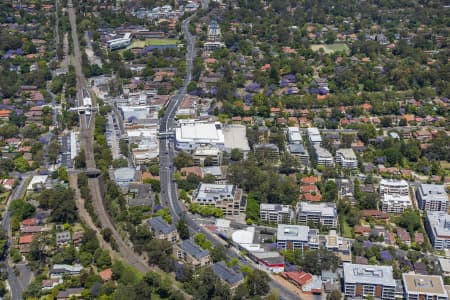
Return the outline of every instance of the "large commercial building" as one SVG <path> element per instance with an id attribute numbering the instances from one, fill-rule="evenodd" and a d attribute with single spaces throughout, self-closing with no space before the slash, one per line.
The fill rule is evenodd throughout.
<path id="1" fill-rule="evenodd" d="M 213 123 L 209 123 L 201 122 L 193 120 L 181 120 L 179 124 L 180 126 L 176 128 L 175 135 L 175 145 L 177 149 L 187 151 L 191 151 L 195 150 L 198 146 L 214 146 L 223 151 L 225 144 L 224 135 L 222 131 L 222 127 L 221 123 L 217 122 Z"/>
<path id="2" fill-rule="evenodd" d="M 220 184 L 208 184 L 202 183 L 199 187 L 195 193 L 193 198 L 193 202 L 202 205 L 212 205 L 222 210 L 224 214 L 230 216 L 245 212 L 245 207 L 246 205 L 243 199 L 243 192 L 234 185 Z"/>
<path id="3" fill-rule="evenodd" d="M 277 223 L 275 224 L 284 223 L 291 223 L 294 216 L 294 212 L 289 205 L 271 204 L 264 203 L 260 205 L 260 220 L 264 222 L 271 223 Z"/>
<path id="4" fill-rule="evenodd" d="M 383 212 L 390 213 L 402 213 L 405 209 L 412 208 L 412 203 L 411 199 L 409 195 L 388 194 L 384 194 L 381 198 L 381 209 Z"/>
<path id="5" fill-rule="evenodd" d="M 430 211 L 436 211 L 447 212 L 449 207 L 449 202 L 448 195 L 445 189 L 445 185 L 427 184 L 421 184 L 417 190 L 416 195 L 418 202 L 419 208 L 423 210 Z"/>
<path id="6" fill-rule="evenodd" d="M 402 274 L 403 279 L 404 295 L 403 299 L 408 300 L 449 300 L 448 295 L 441 276 L 424 275 L 414 274 Z"/>
<path id="7" fill-rule="evenodd" d="M 345 149 L 340 149 L 336 151 L 336 162 L 340 164 L 343 168 L 350 169 L 354 169 L 358 167 L 358 161 L 355 152 L 350 148 L 343 148 Z"/>
<path id="8" fill-rule="evenodd" d="M 409 195 L 409 187 L 408 183 L 404 180 L 380 179 L 379 188 L 380 195 L 384 195 L 385 193 L 390 194 L 405 195 Z"/>
<path id="9" fill-rule="evenodd" d="M 293 225 L 279 224 L 277 231 L 277 247 L 281 249 L 295 250 L 298 249 L 303 250 L 308 247 L 309 236 L 310 228 L 307 226 Z"/>
<path id="10" fill-rule="evenodd" d="M 434 248 L 439 250 L 450 249 L 450 215 L 445 212 L 429 211 L 427 215 L 425 226 L 429 236 L 430 241 Z"/>
<path id="11" fill-rule="evenodd" d="M 367 297 L 372 296 L 376 299 L 389 300 L 395 300 L 396 282 L 393 276 L 393 271 L 392 266 L 384 266 L 366 265 L 347 263 L 343 263 L 344 275 L 344 295 L 353 299 L 367 299 Z"/>
<path id="12" fill-rule="evenodd" d="M 297 214 L 298 222 L 302 224 L 306 224 L 313 223 L 316 225 L 325 226 L 331 228 L 336 228 L 337 224 L 337 211 L 335 203 L 319 203 L 299 202 L 297 205 Z"/>

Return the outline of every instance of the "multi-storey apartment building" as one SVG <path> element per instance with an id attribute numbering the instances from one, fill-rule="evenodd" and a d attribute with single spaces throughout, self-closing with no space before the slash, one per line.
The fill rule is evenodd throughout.
<path id="1" fill-rule="evenodd" d="M 419 208 L 423 210 L 430 211 L 436 211 L 447 212 L 449 207 L 449 201 L 447 192 L 444 185 L 430 184 L 421 184 L 416 191 L 416 195 L 418 203 Z"/>
<path id="2" fill-rule="evenodd" d="M 439 250 L 450 249 L 450 216 L 447 212 L 428 211 L 425 225 L 430 241 L 434 248 Z"/>
<path id="3" fill-rule="evenodd" d="M 337 224 L 337 211 L 335 203 L 319 203 L 299 202 L 297 205 L 297 216 L 298 222 L 302 224 L 306 224 L 313 223 L 317 225 L 326 226 L 330 228 L 336 228 Z"/>
<path id="4" fill-rule="evenodd" d="M 336 162 L 340 164 L 343 168 L 348 169 L 354 169 L 358 167 L 358 161 L 355 152 L 350 148 L 346 148 L 344 149 L 340 149 L 336 151 Z"/>
<path id="5" fill-rule="evenodd" d="M 403 281 L 404 293 L 403 299 L 408 300 L 448 300 L 449 298 L 441 276 L 424 275 L 414 274 L 403 274 L 402 277 Z"/>
<path id="6" fill-rule="evenodd" d="M 289 205 L 271 204 L 264 203 L 260 205 L 260 220 L 264 222 L 271 223 L 277 223 L 275 224 L 284 223 L 291 223 L 294 216 L 294 213 L 292 209 Z"/>
<path id="7" fill-rule="evenodd" d="M 395 300 L 396 282 L 393 276 L 393 271 L 392 266 L 384 266 L 366 265 L 347 263 L 343 263 L 344 275 L 344 293 L 348 298 L 357 299 L 367 299 L 370 295 L 376 299 L 389 300 Z"/>
<path id="8" fill-rule="evenodd" d="M 244 213 L 246 205 L 242 198 L 243 194 L 242 189 L 237 188 L 235 185 L 223 184 L 208 184 L 202 183 L 199 187 L 195 193 L 193 198 L 193 202 L 202 205 L 212 205 L 222 210 L 224 214 L 228 216 L 237 215 L 240 213 Z"/>

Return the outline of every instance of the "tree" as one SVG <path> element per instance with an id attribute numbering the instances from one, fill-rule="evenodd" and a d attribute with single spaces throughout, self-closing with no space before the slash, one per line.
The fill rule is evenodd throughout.
<path id="1" fill-rule="evenodd" d="M 240 150 L 236 148 L 234 149 L 232 149 L 231 154 L 230 156 L 231 160 L 235 161 L 239 161 L 241 160 L 243 156 Z"/>
<path id="2" fill-rule="evenodd" d="M 208 250 L 212 250 L 212 243 L 208 240 L 204 234 L 200 233 L 196 233 L 194 236 L 194 240 L 196 244 L 200 246 L 203 249 Z"/>
<path id="3" fill-rule="evenodd" d="M 216 262 L 226 260 L 227 256 L 226 255 L 226 251 L 224 246 L 222 245 L 218 245 L 211 250 L 210 255 L 213 262 Z"/>
<path id="4" fill-rule="evenodd" d="M 19 172 L 23 173 L 29 170 L 30 168 L 29 164 L 28 163 L 23 157 L 24 156 L 17 157 L 19 158 L 14 159 L 14 168 Z"/>
<path id="5" fill-rule="evenodd" d="M 166 240 L 157 239 L 153 239 L 149 241 L 146 247 L 149 259 L 149 263 L 158 265 L 162 269 L 167 272 L 171 271 L 173 268 L 173 262 L 170 256 L 172 251 L 172 246 L 170 242 Z"/>
<path id="6" fill-rule="evenodd" d="M 75 157 L 74 162 L 74 164 L 75 168 L 80 169 L 82 169 L 86 167 L 86 159 L 84 150 L 80 150 L 79 154 Z"/>
<path id="7" fill-rule="evenodd" d="M 111 260 L 111 258 L 108 251 L 100 248 L 96 250 L 94 254 L 94 259 L 96 266 L 100 268 L 100 269 L 104 269 L 110 267 L 112 263 Z"/>
<path id="8" fill-rule="evenodd" d="M 342 298 L 341 292 L 338 290 L 334 290 L 328 295 L 327 300 L 341 300 Z"/>
<path id="9" fill-rule="evenodd" d="M 255 270 L 254 271 L 246 275 L 246 284 L 249 291 L 249 295 L 252 296 L 263 296 L 267 294 L 270 290 L 270 286 L 269 286 L 268 282 L 270 282 L 270 278 L 267 274 L 266 272 L 257 269 Z"/>
<path id="10" fill-rule="evenodd" d="M 178 169 L 180 169 L 184 167 L 192 166 L 194 165 L 194 161 L 191 155 L 183 151 L 182 151 L 178 153 L 178 154 L 174 159 L 174 166 Z"/>
<path id="11" fill-rule="evenodd" d="M 184 240 L 189 239 L 189 228 L 184 218 L 181 218 L 177 224 L 177 230 L 181 239 Z"/>

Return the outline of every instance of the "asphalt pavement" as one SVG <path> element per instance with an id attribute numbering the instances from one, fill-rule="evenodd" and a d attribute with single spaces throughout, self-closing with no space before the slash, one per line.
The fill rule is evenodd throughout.
<path id="1" fill-rule="evenodd" d="M 174 144 L 173 138 L 166 135 L 161 135 L 159 159 L 160 159 L 160 176 L 161 192 L 160 196 L 163 206 L 169 207 L 173 221 L 177 223 L 182 216 L 188 225 L 191 233 L 203 233 L 215 246 L 223 244 L 222 240 L 196 223 L 189 214 L 185 212 L 178 200 L 177 189 L 174 173 L 173 161 L 175 157 Z M 186 76 L 183 85 L 172 98 L 167 107 L 165 114 L 160 120 L 160 133 L 164 133 L 173 132 L 176 125 L 175 118 L 176 112 L 180 103 L 187 91 L 187 85 L 192 81 L 192 62 L 195 55 L 195 38 L 189 31 L 189 25 L 191 16 L 182 22 L 182 31 L 187 41 L 186 68 Z M 276 281 L 272 280 L 269 283 L 270 287 L 279 291 L 281 298 L 286 299 L 300 299 L 300 297 Z M 235 249 L 227 248 L 227 256 L 232 258 L 235 257 L 239 259 L 241 263 L 254 268 L 256 267 L 239 255 Z"/>
<path id="2" fill-rule="evenodd" d="M 1 262 L 5 263 L 8 276 L 8 279 L 7 279 L 10 290 L 12 300 L 21 300 L 23 292 L 31 281 L 33 275 L 31 271 L 26 264 L 21 263 L 17 264 L 12 263 L 8 258 L 8 254 L 7 253 L 5 259 Z M 10 196 L 6 205 L 5 210 L 2 221 L 2 228 L 8 235 L 8 247 L 11 247 L 13 244 L 12 240 L 11 225 L 11 216 L 9 210 L 9 208 L 11 201 L 21 198 L 23 195 L 27 186 L 27 180 L 31 175 L 31 173 L 26 173 L 21 176 L 22 178 L 21 182 L 16 187 L 12 192 Z M 18 271 L 17 275 L 13 267 Z"/>

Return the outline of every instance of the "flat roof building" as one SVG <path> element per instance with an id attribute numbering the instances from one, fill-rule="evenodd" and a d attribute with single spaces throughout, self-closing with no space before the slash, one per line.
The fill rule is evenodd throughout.
<path id="1" fill-rule="evenodd" d="M 194 160 L 194 164 L 197 166 L 218 166 L 222 164 L 222 153 L 217 147 L 211 146 L 199 146 L 193 151 L 192 155 Z"/>
<path id="2" fill-rule="evenodd" d="M 438 211 L 447 212 L 449 207 L 449 201 L 447 192 L 444 185 L 430 184 L 421 184 L 416 191 L 416 196 L 418 201 L 418 205 L 420 209 L 428 211 Z"/>
<path id="3" fill-rule="evenodd" d="M 286 249 L 291 250 L 300 249 L 303 251 L 308 245 L 310 228 L 308 226 L 294 225 L 279 224 L 277 231 L 277 247 L 281 249 Z"/>
<path id="4" fill-rule="evenodd" d="M 289 127 L 288 130 L 288 139 L 289 143 L 294 144 L 298 144 L 302 143 L 302 137 L 300 131 L 301 130 L 297 127 Z"/>
<path id="5" fill-rule="evenodd" d="M 246 135 L 246 127 L 242 125 L 227 125 L 223 127 L 224 143 L 224 149 L 226 152 L 230 152 L 234 149 L 238 149 L 243 153 L 245 157 L 248 152 L 250 151 L 250 147 Z"/>
<path id="6" fill-rule="evenodd" d="M 277 224 L 282 223 L 291 223 L 294 215 L 292 208 L 288 205 L 275 204 L 262 203 L 260 206 L 260 220 L 264 222 L 271 223 L 275 223 Z"/>
<path id="7" fill-rule="evenodd" d="M 333 166 L 334 164 L 334 160 L 332 155 L 329 151 L 322 147 L 318 144 L 313 144 L 313 150 L 317 165 L 329 166 Z"/>
<path id="8" fill-rule="evenodd" d="M 335 203 L 317 203 L 301 202 L 297 202 L 297 214 L 298 222 L 302 224 L 307 224 L 312 223 L 316 225 L 325 226 L 329 228 L 336 228 L 337 224 L 337 211 Z"/>
<path id="9" fill-rule="evenodd" d="M 223 150 L 225 146 L 225 140 L 224 135 L 222 130 L 222 126 L 220 122 L 210 123 L 201 122 L 194 120 L 183 120 L 179 122 L 179 127 L 175 131 L 175 142 L 176 148 L 180 150 L 191 151 L 195 149 L 200 146 L 204 146 L 208 145 L 217 147 L 218 149 Z"/>
<path id="10" fill-rule="evenodd" d="M 123 168 L 120 168 L 113 170 L 114 180 L 119 187 L 125 187 L 129 185 L 129 183 L 130 183 L 136 180 L 136 168 L 124 167 Z"/>
<path id="11" fill-rule="evenodd" d="M 367 298 L 368 296 L 372 296 L 377 299 L 388 300 L 395 300 L 396 283 L 393 277 L 393 271 L 392 266 L 386 266 L 364 265 L 348 263 L 343 263 L 344 277 L 344 293 L 347 297 L 359 299 Z"/>
<path id="12" fill-rule="evenodd" d="M 381 209 L 383 212 L 390 213 L 398 214 L 403 212 L 405 209 L 412 208 L 412 202 L 409 195 L 389 194 L 385 193 L 381 198 Z"/>
<path id="13" fill-rule="evenodd" d="M 439 250 L 450 249 L 450 216 L 447 212 L 428 211 L 425 225 L 430 241 L 434 248 Z"/>
<path id="14" fill-rule="evenodd" d="M 448 295 L 441 276 L 424 275 L 412 274 L 402 274 L 404 290 L 404 295 L 403 299 L 410 300 L 417 300 L 421 299 L 426 300 L 449 300 Z"/>
<path id="15" fill-rule="evenodd" d="M 384 195 L 385 193 L 392 194 L 405 195 L 409 195 L 409 185 L 407 181 L 405 180 L 385 179 L 381 179 L 379 183 L 379 189 L 380 195 Z"/>
<path id="16" fill-rule="evenodd" d="M 212 205 L 222 210 L 224 214 L 229 216 L 234 215 L 245 212 L 246 205 L 243 201 L 243 192 L 234 185 L 224 184 L 208 184 L 202 183 L 199 187 L 195 193 L 193 198 L 193 202 L 202 205 Z"/>
<path id="17" fill-rule="evenodd" d="M 318 128 L 307 128 L 307 134 L 309 141 L 311 144 L 315 144 L 320 145 L 322 142 L 322 138 L 321 136 Z"/>
<path id="18" fill-rule="evenodd" d="M 310 164 L 309 163 L 309 154 L 307 150 L 305 148 L 303 144 L 299 143 L 297 144 L 289 144 L 288 147 L 290 153 L 294 156 L 299 158 L 300 162 L 304 165 Z"/>
<path id="19" fill-rule="evenodd" d="M 30 191 L 38 188 L 39 189 L 43 187 L 44 187 L 45 183 L 46 183 L 49 176 L 47 175 L 36 175 L 34 176 L 33 176 L 27 187 L 27 190 Z"/>
<path id="20" fill-rule="evenodd" d="M 354 169 L 358 167 L 358 161 L 355 152 L 350 148 L 344 148 L 336 151 L 336 162 L 340 164 L 343 168 L 350 169 Z"/>

